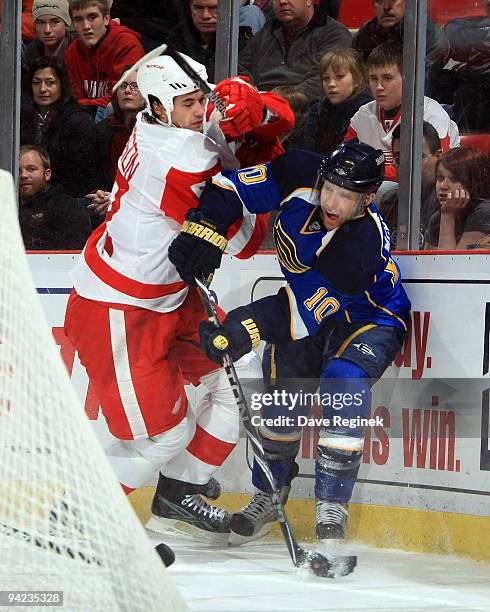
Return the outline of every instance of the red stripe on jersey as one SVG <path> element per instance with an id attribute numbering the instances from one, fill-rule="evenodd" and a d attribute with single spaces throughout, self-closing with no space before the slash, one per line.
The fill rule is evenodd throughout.
<path id="1" fill-rule="evenodd" d="M 231 240 L 238 232 L 241 226 L 243 217 L 241 217 L 235 221 L 229 228 L 227 232 L 227 236 L 228 240 Z"/>
<path id="2" fill-rule="evenodd" d="M 379 111 L 379 119 L 382 129 L 387 133 L 393 130 L 400 123 L 401 117 L 401 107 L 395 116 L 391 117 L 387 117 L 384 109 L 380 108 Z"/>
<path id="3" fill-rule="evenodd" d="M 139 155 L 137 143 L 137 127 L 135 127 L 120 158 L 118 165 L 118 172 L 121 168 L 121 172 L 126 179 L 130 181 L 139 166 Z"/>
<path id="4" fill-rule="evenodd" d="M 138 281 L 125 276 L 115 270 L 104 261 L 97 250 L 97 244 L 106 229 L 106 224 L 104 223 L 95 230 L 89 238 L 84 253 L 84 257 L 88 266 L 95 275 L 107 285 L 116 290 L 127 295 L 140 299 L 155 299 L 178 292 L 185 288 L 186 284 L 182 281 L 168 284 L 151 284 Z"/>
<path id="5" fill-rule="evenodd" d="M 215 437 L 198 425 L 197 424 L 195 434 L 192 440 L 187 447 L 187 451 L 206 464 L 217 466 L 221 466 L 234 448 L 235 444 L 226 442 Z"/>
<path id="6" fill-rule="evenodd" d="M 221 165 L 219 162 L 211 168 L 205 171 L 192 173 L 179 170 L 173 167 L 167 172 L 165 187 L 160 205 L 161 210 L 168 216 L 182 224 L 189 209 L 197 206 L 199 197 L 207 180 L 221 171 Z"/>
<path id="7" fill-rule="evenodd" d="M 442 151 L 445 152 L 449 150 L 451 148 L 450 143 L 450 136 L 448 133 L 445 137 L 441 138 L 440 137 L 441 147 Z"/>
<path id="8" fill-rule="evenodd" d="M 111 257 L 113 253 L 113 245 L 112 238 L 109 236 L 108 235 L 106 241 L 105 246 L 105 250 L 108 254 Z"/>
<path id="9" fill-rule="evenodd" d="M 255 226 L 253 232 L 248 242 L 242 250 L 235 257 L 242 259 L 246 259 L 256 254 L 260 246 L 264 240 L 268 232 L 270 213 L 256 215 Z"/>
<path id="10" fill-rule="evenodd" d="M 129 190 L 129 183 L 124 177 L 118 168 L 116 175 L 115 182 L 117 188 L 114 199 L 110 208 L 106 215 L 106 222 L 110 220 L 119 210 L 121 205 L 121 199 Z"/>
<path id="11" fill-rule="evenodd" d="M 385 177 L 384 175 L 385 180 L 393 181 L 394 182 L 398 182 L 398 174 L 396 169 L 395 166 L 386 163 L 385 168 Z"/>
<path id="12" fill-rule="evenodd" d="M 345 135 L 344 140 L 344 141 L 348 141 L 357 138 L 357 133 L 351 125 L 350 124 Z"/>

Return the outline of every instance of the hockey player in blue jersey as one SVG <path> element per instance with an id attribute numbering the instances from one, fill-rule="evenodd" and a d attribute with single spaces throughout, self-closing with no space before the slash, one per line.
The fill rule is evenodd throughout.
<path id="1" fill-rule="evenodd" d="M 194 278 L 206 276 L 219 266 L 226 241 L 226 231 L 245 209 L 254 214 L 280 210 L 273 225 L 277 256 L 288 285 L 275 295 L 266 297 L 231 311 L 218 329 L 209 322 L 201 322 L 201 341 L 208 356 L 220 363 L 225 350 L 236 360 L 264 340 L 275 345 L 275 389 L 293 391 L 297 398 L 293 412 L 282 395 L 276 395 L 274 405 L 262 406 L 261 434 L 265 452 L 283 499 L 287 500 L 291 482 L 297 473 L 296 457 L 300 444 L 300 417 L 307 413 L 311 406 L 301 403 L 301 394 L 314 391 L 319 382 L 319 397 L 323 418 L 318 444 L 315 470 L 316 534 L 319 539 L 344 538 L 346 531 L 349 503 L 361 461 L 364 437 L 362 420 L 368 417 L 371 404 L 371 387 L 381 376 L 401 347 L 405 336 L 410 303 L 400 282 L 400 271 L 390 255 L 390 234 L 374 203 L 375 192 L 384 177 L 384 157 L 381 151 L 355 141 L 340 144 L 327 159 L 307 151 L 291 151 L 268 164 L 219 174 L 205 187 L 198 209 L 193 211 L 169 251 L 169 256 L 184 280 L 192 282 Z M 255 539 L 268 531 L 275 516 L 260 469 L 254 463 L 253 482 L 258 490 L 249 504 L 233 516 L 230 529 L 238 538 Z M 278 419 L 266 423 L 265 419 L 282 415 L 292 417 L 292 422 Z"/>

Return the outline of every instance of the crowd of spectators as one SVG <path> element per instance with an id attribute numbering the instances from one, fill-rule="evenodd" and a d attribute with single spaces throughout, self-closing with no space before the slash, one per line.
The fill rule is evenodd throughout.
<path id="1" fill-rule="evenodd" d="M 21 137 L 24 158 L 35 158 L 46 180 L 38 181 L 37 202 L 50 201 L 50 224 L 55 213 L 54 198 L 60 197 L 60 216 L 81 223 L 79 237 L 84 236 L 87 217 L 93 229 L 103 220 L 119 157 L 145 103 L 137 87 L 136 74 L 127 71 L 147 52 L 165 42 L 206 66 L 210 82 L 214 82 L 218 0 L 23 0 L 23 21 Z M 406 0 L 358 0 L 372 5 L 372 18 L 354 32 L 337 20 L 342 0 L 240 0 L 238 41 L 238 74 L 247 76 L 259 90 L 274 92 L 289 101 L 297 123 L 281 140 L 283 149 L 306 148 L 326 155 L 343 140 L 355 138 L 384 150 L 387 161 L 386 180 L 377 198 L 396 241 L 396 225 L 398 169 L 403 158 L 400 148 L 403 74 L 402 54 Z M 473 248 L 485 243 L 490 215 L 488 158 L 472 148 L 460 149 L 459 133 L 490 132 L 490 46 L 487 35 L 490 24 L 490 0 L 479 0 L 481 16 L 462 15 L 443 25 L 428 18 L 426 53 L 426 93 L 424 103 L 423 182 L 420 248 L 449 249 Z M 73 236 L 53 231 L 53 239 L 26 239 L 26 248 L 75 248 Z M 84 214 L 68 216 L 66 201 L 74 202 Z M 24 224 L 27 217 L 26 198 L 20 191 Z M 123 73 L 126 80 L 116 93 L 111 90 Z"/>

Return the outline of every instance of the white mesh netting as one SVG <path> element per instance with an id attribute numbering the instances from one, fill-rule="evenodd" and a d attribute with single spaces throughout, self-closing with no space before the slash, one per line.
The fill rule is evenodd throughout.
<path id="1" fill-rule="evenodd" d="M 0 225 L 0 590 L 64 591 L 63 609 L 70 612 L 121 611 L 170 611 L 187 609 L 118 484 L 74 392 L 45 318 L 33 284 L 19 230 L 12 177 L 0 170 L 0 205 L 2 221 Z M 61 609 L 51 605 L 42 609 Z"/>

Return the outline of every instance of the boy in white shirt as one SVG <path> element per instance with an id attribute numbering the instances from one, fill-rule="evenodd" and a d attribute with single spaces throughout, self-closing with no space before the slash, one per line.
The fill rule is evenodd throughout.
<path id="1" fill-rule="evenodd" d="M 385 180 L 397 181 L 397 173 L 393 161 L 393 156 L 391 144 L 393 131 L 400 124 L 402 113 L 403 67 L 402 62 L 402 47 L 397 43 L 388 42 L 378 46 L 370 54 L 367 61 L 367 65 L 370 87 L 374 100 L 362 106 L 352 118 L 344 140 L 357 139 L 378 149 L 382 149 L 386 158 L 385 173 Z M 459 146 L 459 133 L 457 127 L 442 106 L 431 98 L 424 96 L 424 120 L 434 126 L 438 133 L 443 151 Z"/>

